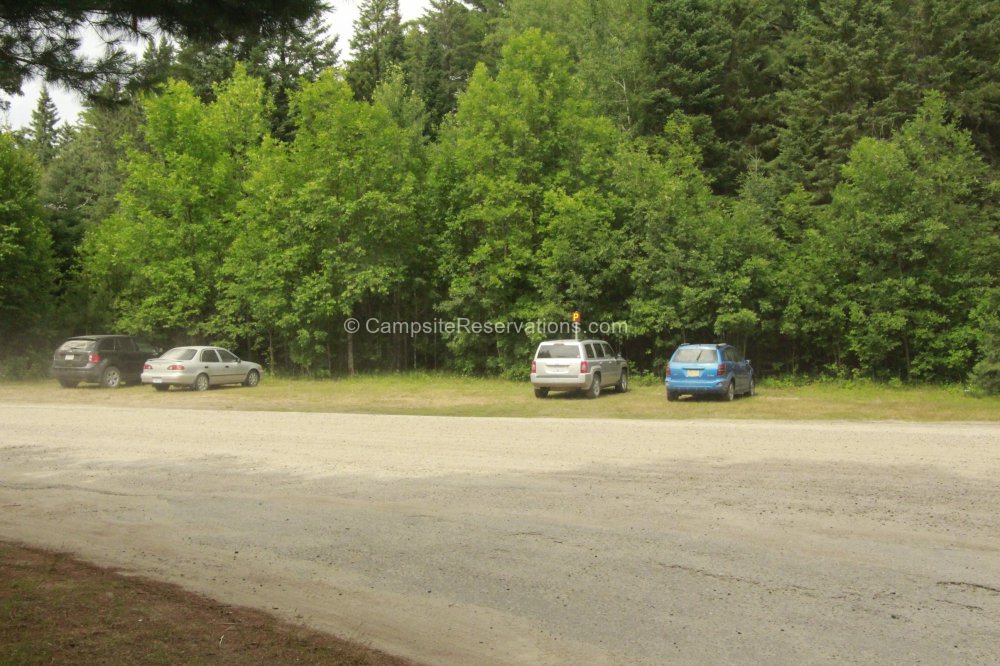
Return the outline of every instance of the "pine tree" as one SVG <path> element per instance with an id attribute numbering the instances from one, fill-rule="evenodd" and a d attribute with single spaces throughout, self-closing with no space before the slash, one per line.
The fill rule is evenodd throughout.
<path id="1" fill-rule="evenodd" d="M 43 85 L 35 109 L 32 113 L 31 123 L 28 129 L 28 135 L 29 145 L 42 166 L 47 166 L 53 159 L 61 139 L 62 132 L 58 126 L 59 120 L 58 111 L 48 91 L 47 86 Z"/>
<path id="2" fill-rule="evenodd" d="M 385 76 L 393 64 L 402 63 L 404 54 L 404 42 L 398 0 L 365 0 L 360 4 L 360 16 L 354 23 L 355 34 L 350 43 L 354 56 L 347 68 L 347 79 L 353 90 L 356 98 L 370 100 L 377 85 Z"/>

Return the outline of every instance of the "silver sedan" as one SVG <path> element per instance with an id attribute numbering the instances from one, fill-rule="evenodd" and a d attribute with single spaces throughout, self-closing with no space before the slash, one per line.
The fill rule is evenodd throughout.
<path id="1" fill-rule="evenodd" d="M 201 346 L 188 346 L 171 349 L 157 358 L 150 359 L 145 362 L 141 378 L 142 384 L 151 384 L 156 390 L 165 391 L 171 385 L 186 386 L 202 391 L 216 385 L 239 383 L 250 387 L 257 386 L 264 371 L 259 364 L 242 360 L 227 350 L 219 347 Z"/>

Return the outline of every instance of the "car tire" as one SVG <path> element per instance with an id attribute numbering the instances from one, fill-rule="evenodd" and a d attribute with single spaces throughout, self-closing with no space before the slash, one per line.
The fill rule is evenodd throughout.
<path id="1" fill-rule="evenodd" d="M 534 394 L 536 398 L 543 399 L 547 397 L 549 393 L 549 388 L 545 387 L 538 387 L 534 389 Z"/>
<path id="2" fill-rule="evenodd" d="M 243 385 L 247 387 L 256 387 L 260 380 L 260 373 L 256 370 L 250 370 L 247 374 L 245 379 Z"/>
<path id="3" fill-rule="evenodd" d="M 192 386 L 195 390 L 200 391 L 204 391 L 208 389 L 210 383 L 209 378 L 206 374 L 202 373 L 197 376 Z"/>
<path id="4" fill-rule="evenodd" d="M 59 382 L 62 387 L 67 389 L 76 388 L 80 382 L 72 380 L 60 379 Z"/>
<path id="5" fill-rule="evenodd" d="M 667 400 L 672 402 L 679 400 L 679 394 L 676 392 L 668 390 L 666 392 L 666 396 Z"/>
<path id="6" fill-rule="evenodd" d="M 115 366 L 107 366 L 102 373 L 100 384 L 102 387 L 112 389 L 120 387 L 122 383 L 122 376 L 120 370 Z"/>
<path id="7" fill-rule="evenodd" d="M 728 384 L 727 389 L 722 395 L 722 400 L 729 402 L 733 401 L 735 398 L 735 382 L 731 380 Z"/>
<path id="8" fill-rule="evenodd" d="M 626 393 L 629 387 L 628 382 L 628 372 L 626 369 L 622 369 L 620 380 L 616 383 L 615 388 L 617 393 Z"/>
<path id="9" fill-rule="evenodd" d="M 586 397 L 592 399 L 598 398 L 601 393 L 601 376 L 599 373 L 595 373 L 592 383 L 591 387 L 586 391 Z"/>
<path id="10" fill-rule="evenodd" d="M 165 384 L 154 384 L 152 385 L 154 389 L 155 390 L 159 392 L 164 392 L 168 390 L 169 389 L 169 385 Z"/>

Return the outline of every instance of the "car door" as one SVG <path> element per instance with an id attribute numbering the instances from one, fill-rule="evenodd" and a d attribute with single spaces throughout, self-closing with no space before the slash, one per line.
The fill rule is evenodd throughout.
<path id="1" fill-rule="evenodd" d="M 607 375 L 604 381 L 608 384 L 617 384 L 621 376 L 621 363 L 617 360 L 616 356 L 608 343 L 603 342 L 599 344 L 602 347 L 604 359 L 603 366 Z"/>
<path id="2" fill-rule="evenodd" d="M 602 377 L 601 382 L 603 385 L 604 381 L 600 356 L 599 346 L 591 342 L 583 344 L 590 371 L 592 373 L 600 373 Z"/>
<path id="3" fill-rule="evenodd" d="M 133 339 L 129 337 L 121 337 L 117 339 L 118 348 L 118 352 L 121 359 L 122 371 L 130 381 L 134 381 L 138 379 L 141 374 L 144 358 L 140 358 L 140 353 Z"/>
<path id="4" fill-rule="evenodd" d="M 749 379 L 746 364 L 741 355 L 734 347 L 727 347 L 726 352 L 727 362 L 731 362 L 733 365 L 737 392 L 744 392 L 748 390 L 749 386 Z"/>
<path id="5" fill-rule="evenodd" d="M 121 361 L 118 355 L 118 340 L 114 337 L 105 337 L 100 340 L 97 346 L 96 350 L 107 368 L 108 365 L 117 367 L 121 373 L 125 373 L 127 368 L 121 367 Z"/>
<path id="6" fill-rule="evenodd" d="M 211 384 L 219 384 L 225 382 L 223 365 L 215 349 L 204 349 L 199 356 L 199 369 L 204 373 L 208 375 Z"/>
<path id="7" fill-rule="evenodd" d="M 242 382 L 245 378 L 245 374 L 238 358 L 233 354 L 227 350 L 220 348 L 217 350 L 222 366 L 222 380 L 229 383 L 237 383 Z"/>

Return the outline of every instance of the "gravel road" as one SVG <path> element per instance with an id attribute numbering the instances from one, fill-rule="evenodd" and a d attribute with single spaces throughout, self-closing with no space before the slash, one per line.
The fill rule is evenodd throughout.
<path id="1" fill-rule="evenodd" d="M 595 664 L 849 663 L 1000 664 L 1000 425 L 456 418 L 151 409 L 0 403 L 0 538 L 69 551 L 95 562 L 162 579 L 228 602 L 261 608 L 311 626 L 430 664 Z"/>

